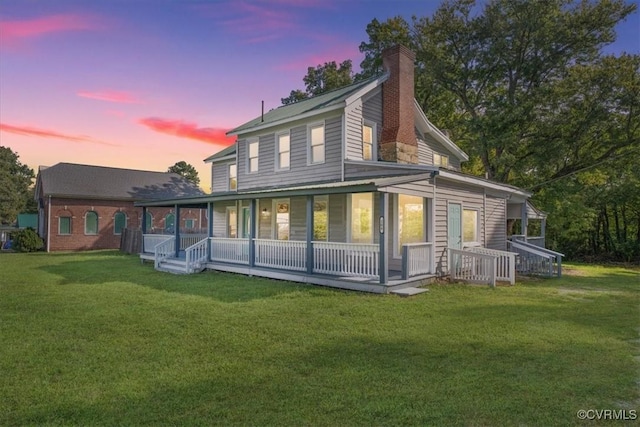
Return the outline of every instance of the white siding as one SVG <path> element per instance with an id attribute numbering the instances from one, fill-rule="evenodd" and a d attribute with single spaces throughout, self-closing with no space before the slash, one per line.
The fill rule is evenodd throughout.
<path id="1" fill-rule="evenodd" d="M 486 229 L 486 247 L 489 248 L 499 250 L 507 250 L 507 234 L 506 199 L 487 195 L 486 198 Z"/>
<path id="2" fill-rule="evenodd" d="M 229 165 L 235 163 L 235 161 L 227 161 L 229 162 L 212 163 L 212 192 L 223 192 L 229 190 L 228 186 L 229 174 Z"/>
<path id="3" fill-rule="evenodd" d="M 213 237 L 227 237 L 227 228 L 226 219 L 227 207 L 232 206 L 236 206 L 236 201 L 226 201 L 224 202 L 215 202 L 213 206 Z"/>

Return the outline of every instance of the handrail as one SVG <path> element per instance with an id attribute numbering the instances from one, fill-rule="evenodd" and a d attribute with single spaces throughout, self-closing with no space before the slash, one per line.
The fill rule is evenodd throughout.
<path id="1" fill-rule="evenodd" d="M 156 269 L 160 267 L 161 262 L 175 254 L 175 236 L 173 236 L 156 245 L 154 249 L 154 265 Z"/>
<path id="2" fill-rule="evenodd" d="M 450 276 L 453 280 L 457 279 L 473 283 L 479 283 L 488 284 L 492 287 L 495 287 L 497 276 L 497 256 L 449 248 L 448 248 L 448 264 Z"/>
<path id="3" fill-rule="evenodd" d="M 188 247 L 185 251 L 186 261 L 185 265 L 185 269 L 187 273 L 191 273 L 202 270 L 202 264 L 207 261 L 208 255 L 208 238 L 204 238 L 204 239 Z"/>
<path id="4" fill-rule="evenodd" d="M 557 277 L 561 277 L 562 273 L 562 260 L 563 254 L 520 241 L 508 241 L 507 243 L 511 249 L 519 253 L 519 262 L 518 271 L 527 274 L 541 274 L 549 277 L 554 275 L 554 261 L 556 265 L 555 269 Z"/>
<path id="5" fill-rule="evenodd" d="M 548 255 L 559 256 L 565 257 L 565 254 L 551 250 L 551 249 L 541 247 L 524 241 L 517 240 L 515 241 L 511 241 L 516 243 L 517 244 L 531 248 L 535 250 L 541 251 L 550 254 Z"/>
<path id="6" fill-rule="evenodd" d="M 516 258 L 516 253 L 481 247 L 475 246 L 464 249 L 471 252 L 495 256 L 497 258 L 496 267 L 496 279 L 500 281 L 509 281 L 510 284 L 515 284 Z"/>
<path id="7" fill-rule="evenodd" d="M 428 274 L 432 273 L 431 268 L 431 259 L 433 255 L 433 242 L 418 242 L 414 243 L 407 243 L 402 245 L 402 276 L 404 280 L 406 280 L 411 277 L 423 274 Z"/>

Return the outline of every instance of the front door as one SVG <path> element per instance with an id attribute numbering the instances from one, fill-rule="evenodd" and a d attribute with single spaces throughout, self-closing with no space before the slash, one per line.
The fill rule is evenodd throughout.
<path id="1" fill-rule="evenodd" d="M 448 247 L 452 249 L 462 249 L 462 208 L 461 204 L 457 203 L 448 203 Z"/>

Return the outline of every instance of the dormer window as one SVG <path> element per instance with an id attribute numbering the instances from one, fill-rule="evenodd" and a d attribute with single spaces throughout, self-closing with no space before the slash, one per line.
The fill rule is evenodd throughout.
<path id="1" fill-rule="evenodd" d="M 362 160 L 373 160 L 375 133 L 375 125 L 371 123 L 365 122 L 362 128 Z"/>
<path id="2" fill-rule="evenodd" d="M 442 155 L 438 153 L 434 153 L 433 156 L 433 162 L 435 166 L 448 167 L 449 163 L 449 159 L 447 155 Z"/>

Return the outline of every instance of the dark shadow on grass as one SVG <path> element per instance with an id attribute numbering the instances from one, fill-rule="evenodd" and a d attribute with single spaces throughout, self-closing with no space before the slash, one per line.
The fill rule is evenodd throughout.
<path id="1" fill-rule="evenodd" d="M 288 282 L 246 276 L 237 274 L 209 271 L 191 275 L 176 275 L 155 271 L 151 263 L 141 264 L 137 256 L 125 255 L 111 250 L 77 254 L 66 254 L 67 259 L 71 257 L 75 259 L 41 267 L 43 271 L 60 277 L 58 284 L 63 285 L 76 284 L 89 286 L 115 282 L 124 282 L 162 291 L 213 298 L 221 302 L 245 302 L 260 299 L 265 299 L 299 292 L 310 293 L 327 292 L 329 291 Z"/>
<path id="2" fill-rule="evenodd" d="M 507 343 L 489 345 L 485 343 L 453 340 L 431 344 L 426 341 L 395 340 L 379 341 L 368 337 L 351 337 L 294 351 L 283 360 L 278 354 L 268 353 L 235 360 L 223 369 L 211 370 L 198 376 L 168 384 L 146 377 L 150 390 L 137 397 L 113 396 L 112 384 L 105 383 L 104 397 L 83 405 L 68 403 L 22 410 L 22 416 L 7 420 L 12 424 L 137 425 L 514 425 L 569 425 L 574 423 L 576 407 L 585 402 L 604 402 L 621 394 L 617 384 L 599 373 L 607 369 L 613 374 L 626 374 L 623 366 L 595 366 L 587 373 L 574 361 L 596 362 L 603 349 L 592 345 L 559 345 L 542 349 Z"/>

